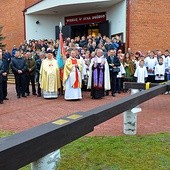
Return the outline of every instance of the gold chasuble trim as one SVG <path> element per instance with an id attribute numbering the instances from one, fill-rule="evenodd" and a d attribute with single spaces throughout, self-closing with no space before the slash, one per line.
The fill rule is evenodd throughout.
<path id="1" fill-rule="evenodd" d="M 55 90 L 55 78 L 54 74 L 50 74 L 48 75 L 49 77 L 49 81 L 48 79 L 49 83 L 48 81 L 49 85 L 49 92 L 54 92 Z"/>

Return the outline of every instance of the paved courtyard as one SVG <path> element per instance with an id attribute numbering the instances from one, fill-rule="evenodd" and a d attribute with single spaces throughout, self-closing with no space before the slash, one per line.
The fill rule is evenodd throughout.
<path id="1" fill-rule="evenodd" d="M 59 118 L 79 111 L 86 111 L 91 109 L 120 99 L 131 94 L 125 93 L 119 94 L 115 97 L 107 96 L 102 99 L 98 100 L 93 100 L 90 96 L 90 92 L 83 92 L 83 99 L 79 101 L 64 101 L 63 96 L 59 96 L 59 98 L 50 100 L 44 99 L 41 97 L 31 95 L 26 98 L 17 99 L 15 92 L 15 86 L 11 84 L 7 86 L 9 95 L 8 94 L 9 101 L 4 101 L 4 105 L 0 105 L 0 130 L 3 130 L 19 132 L 27 129 Z M 138 121 L 137 130 L 137 134 L 141 135 L 144 134 L 149 134 L 161 132 L 170 132 L 170 95 L 160 95 L 140 105 L 142 112 L 138 113 L 137 123 Z M 111 136 L 119 135 L 123 135 L 123 114 L 121 114 L 116 117 L 109 120 L 95 127 L 94 131 L 88 135 L 99 135 L 97 136 L 106 135 L 113 135 Z"/>

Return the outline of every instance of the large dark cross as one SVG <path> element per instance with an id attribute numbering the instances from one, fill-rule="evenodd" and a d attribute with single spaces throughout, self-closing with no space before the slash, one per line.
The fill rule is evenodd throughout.
<path id="1" fill-rule="evenodd" d="M 140 104 L 167 91 L 170 87 L 169 83 L 165 84 L 162 84 L 140 92 L 124 98 L 120 100 L 107 104 L 85 112 L 78 112 L 61 118 L 48 123 L 46 123 L 28 130 L 22 132 L 8 137 L 0 139 L 0 170 L 16 170 L 30 163 L 35 161 L 44 156 L 81 137 L 93 131 L 95 126 L 96 126 L 130 109 L 131 109 Z"/>
<path id="2" fill-rule="evenodd" d="M 170 81 L 166 81 L 168 82 L 158 83 L 149 83 L 151 82 L 143 83 L 129 82 L 124 82 L 123 85 L 123 89 L 143 89 L 147 90 L 148 89 L 159 85 L 164 84 L 170 85 Z M 167 89 L 167 91 L 170 91 L 170 86 L 168 86 Z"/>

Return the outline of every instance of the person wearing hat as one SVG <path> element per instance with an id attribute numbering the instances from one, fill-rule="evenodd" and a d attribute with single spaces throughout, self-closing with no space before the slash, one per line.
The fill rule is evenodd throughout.
<path id="1" fill-rule="evenodd" d="M 53 51 L 49 49 L 46 53 L 47 53 L 46 56 L 47 58 L 43 60 L 41 65 L 40 72 L 40 76 L 39 80 L 40 84 L 40 88 L 42 89 L 44 98 L 57 98 L 58 96 L 58 90 L 61 86 L 60 80 L 60 76 L 59 67 L 57 62 L 54 58 L 53 53 Z"/>

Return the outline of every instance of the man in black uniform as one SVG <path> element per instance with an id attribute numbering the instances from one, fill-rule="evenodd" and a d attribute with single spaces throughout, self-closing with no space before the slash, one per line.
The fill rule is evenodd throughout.
<path id="1" fill-rule="evenodd" d="M 16 57 L 12 58 L 11 65 L 11 67 L 15 77 L 15 82 L 16 88 L 17 96 L 19 99 L 22 94 L 22 97 L 26 97 L 25 92 L 25 75 L 27 68 L 25 60 L 21 55 L 20 51 L 16 51 L 15 56 Z"/>

